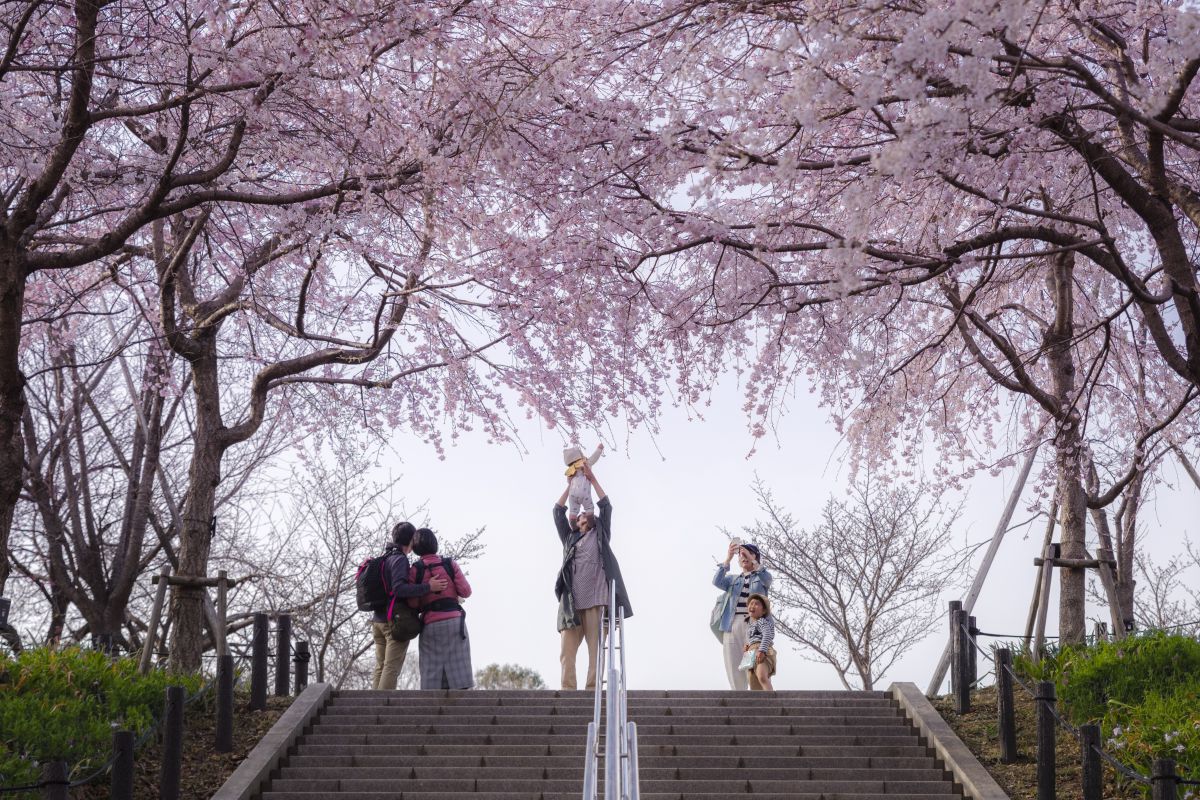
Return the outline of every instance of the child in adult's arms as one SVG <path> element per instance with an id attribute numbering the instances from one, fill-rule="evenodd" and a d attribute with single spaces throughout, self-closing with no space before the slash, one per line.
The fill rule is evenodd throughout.
<path id="1" fill-rule="evenodd" d="M 774 618 L 771 614 L 769 599 L 758 593 L 750 595 L 747 604 L 747 610 L 751 620 L 748 629 L 748 642 L 745 648 L 746 653 L 754 652 L 753 665 L 747 668 L 749 685 L 750 690 L 760 690 L 773 691 L 771 677 L 776 673 L 776 652 L 773 647 L 774 631 Z"/>

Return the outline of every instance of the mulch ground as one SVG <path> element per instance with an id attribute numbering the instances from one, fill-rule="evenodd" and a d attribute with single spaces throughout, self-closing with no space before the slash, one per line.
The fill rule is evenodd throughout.
<path id="1" fill-rule="evenodd" d="M 1001 764 L 997 712 L 997 692 L 994 686 L 972 693 L 972 710 L 963 716 L 955 713 L 953 699 L 948 696 L 932 700 L 933 704 L 957 734 L 1013 800 L 1033 800 L 1037 794 L 1036 753 L 1036 710 L 1034 701 L 1018 688 L 1014 693 L 1018 760 L 1011 764 Z M 1060 728 L 1056 741 L 1057 800 L 1081 800 L 1081 755 L 1078 741 L 1069 733 Z M 1105 764 L 1103 797 L 1107 800 L 1140 800 L 1147 796 L 1139 786 L 1116 782 L 1114 770 Z"/>
<path id="2" fill-rule="evenodd" d="M 224 782 L 288 707 L 294 698 L 268 696 L 266 711 L 248 711 L 249 696 L 240 694 L 235 697 L 233 752 L 215 753 L 215 706 L 210 702 L 200 702 L 188 708 L 185 714 L 184 748 L 181 775 L 181 800 L 208 800 Z M 160 743 L 151 740 L 136 756 L 134 800 L 157 800 L 160 796 L 159 788 L 161 757 Z M 95 784 L 73 794 L 79 800 L 99 800 L 110 797 L 107 776 Z"/>

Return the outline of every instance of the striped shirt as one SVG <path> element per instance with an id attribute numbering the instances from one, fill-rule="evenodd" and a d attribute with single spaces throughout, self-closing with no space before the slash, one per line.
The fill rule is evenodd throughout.
<path id="1" fill-rule="evenodd" d="M 572 570 L 572 592 L 575 608 L 581 611 L 588 608 L 608 605 L 608 582 L 605 574 L 596 531 L 594 527 L 589 533 L 583 534 L 575 546 Z"/>
<path id="2" fill-rule="evenodd" d="M 749 586 L 750 581 L 746 578 L 742 585 L 741 591 L 738 597 L 735 609 L 736 616 L 747 618 L 748 622 L 748 600 L 751 593 Z"/>
<path id="3" fill-rule="evenodd" d="M 750 621 L 747 638 L 748 644 L 753 645 L 757 642 L 759 650 L 765 654 L 772 647 L 775 633 L 775 624 L 773 614 Z"/>

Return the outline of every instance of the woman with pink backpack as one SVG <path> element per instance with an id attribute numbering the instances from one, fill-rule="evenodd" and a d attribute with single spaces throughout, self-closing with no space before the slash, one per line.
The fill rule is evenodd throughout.
<path id="1" fill-rule="evenodd" d="M 419 665 L 422 690 L 469 689 L 474 686 L 469 639 L 465 623 L 465 613 L 459 601 L 471 596 L 471 587 L 458 565 L 451 559 L 438 555 L 438 542 L 433 530 L 420 528 L 413 539 L 413 553 L 419 558 L 410 569 L 409 582 L 420 584 L 435 578 L 445 578 L 446 584 L 442 590 L 409 599 L 409 604 L 420 612 L 423 624 L 419 641 Z"/>

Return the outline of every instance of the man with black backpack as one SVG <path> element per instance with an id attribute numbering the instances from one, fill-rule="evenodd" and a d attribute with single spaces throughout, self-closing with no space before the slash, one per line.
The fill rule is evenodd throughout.
<path id="1" fill-rule="evenodd" d="M 406 656 L 409 640 L 398 641 L 390 635 L 389 608 L 394 598 L 397 603 L 403 603 L 409 598 L 443 591 L 447 585 L 446 580 L 437 576 L 431 577 L 428 582 L 414 584 L 409 581 L 409 554 L 412 550 L 412 541 L 417 528 L 405 520 L 392 528 L 391 541 L 383 555 L 364 562 L 356 576 L 356 583 L 360 607 L 367 605 L 372 612 L 372 634 L 375 645 L 376 662 L 372 682 L 373 689 L 395 689 Z"/>

